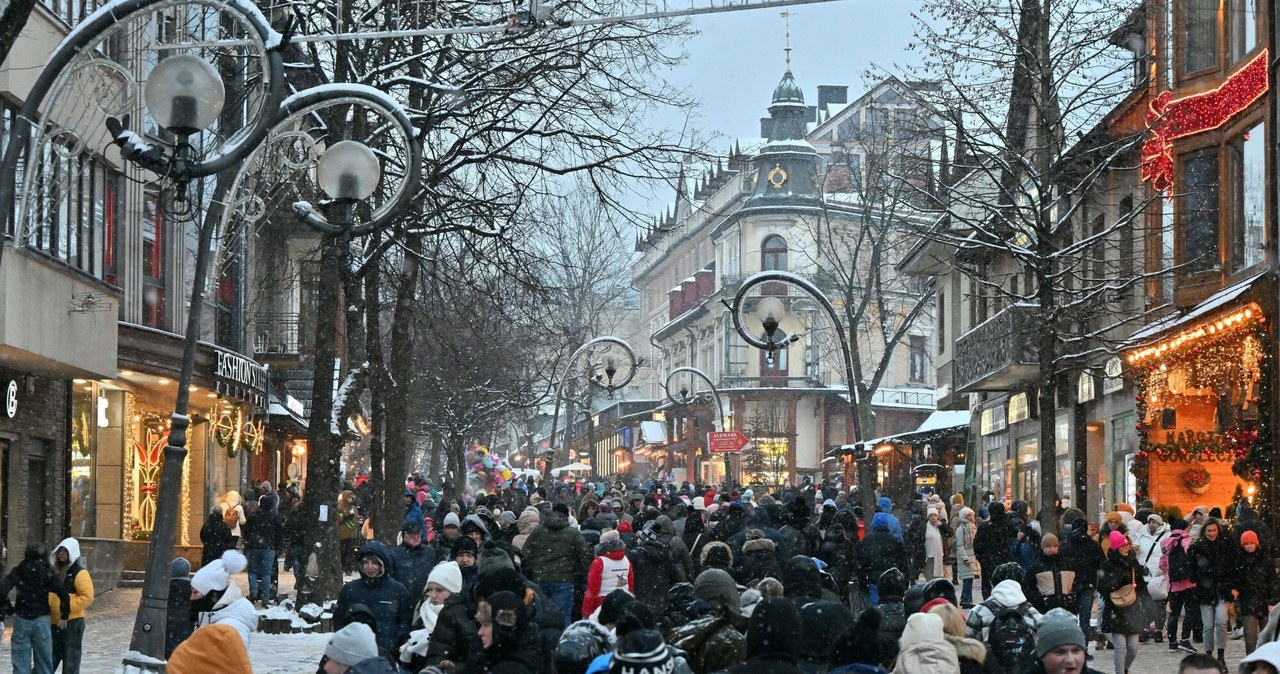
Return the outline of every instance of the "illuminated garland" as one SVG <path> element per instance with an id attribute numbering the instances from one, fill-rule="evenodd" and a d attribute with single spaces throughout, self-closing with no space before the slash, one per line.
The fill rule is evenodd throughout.
<path id="1" fill-rule="evenodd" d="M 1212 90 L 1175 99 L 1170 91 L 1164 91 L 1151 101 L 1146 119 L 1150 134 L 1142 148 L 1141 180 L 1151 182 L 1155 191 L 1164 192 L 1172 185 L 1174 164 L 1172 142 L 1178 139 L 1217 128 L 1225 124 L 1265 95 L 1268 89 L 1268 50 L 1263 49 L 1254 59 L 1234 73 L 1218 87 Z"/>
<path id="2" fill-rule="evenodd" d="M 249 418 L 242 406 L 238 405 L 232 407 L 223 407 L 217 414 L 212 425 L 213 436 L 218 445 L 225 449 L 230 458 L 236 458 L 242 449 L 246 449 L 251 453 L 256 453 L 261 450 L 263 442 L 262 424 Z"/>

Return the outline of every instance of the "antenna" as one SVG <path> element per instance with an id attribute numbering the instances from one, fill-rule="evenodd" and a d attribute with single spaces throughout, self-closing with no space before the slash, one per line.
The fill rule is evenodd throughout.
<path id="1" fill-rule="evenodd" d="M 791 50 L 789 40 L 789 19 L 792 14 L 788 11 L 784 11 L 779 14 L 784 19 L 785 31 L 785 46 L 784 50 L 786 57 L 786 72 L 791 73 Z"/>

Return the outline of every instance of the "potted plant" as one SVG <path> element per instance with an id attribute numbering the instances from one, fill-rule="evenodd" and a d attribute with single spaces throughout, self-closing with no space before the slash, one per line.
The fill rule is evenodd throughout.
<path id="1" fill-rule="evenodd" d="M 1199 495 L 1208 492 L 1211 479 L 1211 475 L 1207 470 L 1200 466 L 1193 466 L 1182 473 L 1181 477 L 1186 487 L 1193 493 Z"/>

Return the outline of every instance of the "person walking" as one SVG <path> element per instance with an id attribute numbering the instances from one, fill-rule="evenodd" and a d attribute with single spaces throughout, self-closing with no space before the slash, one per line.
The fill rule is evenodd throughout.
<path id="1" fill-rule="evenodd" d="M 248 517 L 244 529 L 245 551 L 248 562 L 249 590 L 248 600 L 260 607 L 272 598 L 270 590 L 276 558 L 276 551 L 280 543 L 282 527 L 279 517 L 274 508 L 274 499 L 272 495 L 259 496 L 258 508 Z"/>
<path id="2" fill-rule="evenodd" d="M 956 530 L 954 539 L 956 564 L 956 579 L 961 582 L 960 608 L 968 610 L 973 607 L 973 582 L 978 573 L 978 564 L 973 545 L 975 530 L 974 518 L 975 513 L 971 508 L 962 507 L 958 513 Z"/>
<path id="3" fill-rule="evenodd" d="M 1002 564 L 1011 561 L 1011 552 L 1017 531 L 1005 513 L 1004 506 L 998 502 L 993 502 L 988 509 L 991 518 L 978 526 L 974 539 L 974 550 L 980 566 L 984 570 L 981 579 L 983 597 L 990 596 L 992 589 L 991 572 Z"/>
<path id="4" fill-rule="evenodd" d="M 1265 624 L 1270 607 L 1277 604 L 1277 571 L 1272 559 L 1262 550 L 1260 538 L 1256 531 L 1246 530 L 1240 534 L 1239 541 L 1241 548 L 1239 555 L 1240 569 L 1237 581 L 1236 602 L 1236 615 L 1243 625 L 1246 654 L 1251 653 L 1257 648 L 1260 624 Z"/>
<path id="5" fill-rule="evenodd" d="M 220 512 L 231 533 L 231 549 L 238 548 L 242 535 L 242 526 L 248 521 L 243 505 L 243 500 L 239 492 L 232 490 L 225 494 L 220 505 Z M 213 558 L 218 559 L 220 555 Z"/>
<path id="6" fill-rule="evenodd" d="M 61 663 L 63 674 L 78 674 L 80 670 L 85 623 L 85 612 L 94 600 L 94 588 L 89 572 L 81 566 L 79 542 L 74 538 L 65 538 L 55 549 L 50 559 L 56 578 L 62 582 L 69 597 L 70 608 L 65 627 L 54 626 L 51 633 L 52 641 L 52 666 L 55 670 Z M 58 621 L 61 614 L 61 600 L 55 592 L 48 595 L 51 623 Z"/>
<path id="7" fill-rule="evenodd" d="M 930 509 L 927 515 L 924 532 L 924 561 L 922 567 L 923 574 L 926 581 L 944 577 L 944 555 L 943 542 L 950 534 L 946 524 L 942 522 L 940 510 Z"/>
<path id="8" fill-rule="evenodd" d="M 1115 674 L 1128 674 L 1137 656 L 1139 637 L 1145 626 L 1141 595 L 1147 594 L 1141 565 L 1128 538 L 1117 530 L 1109 533 L 1109 549 L 1106 559 L 1100 567 L 1098 589 L 1103 598 L 1104 607 L 1101 625 L 1102 632 L 1109 634 L 1114 649 L 1113 656 Z"/>
<path id="9" fill-rule="evenodd" d="M 573 618 L 574 586 L 586 577 L 592 555 L 581 534 L 569 525 L 568 508 L 564 503 L 557 503 L 525 541 L 522 558 L 524 570 L 528 578 L 538 584 L 541 591 L 559 607 L 567 621 Z"/>
<path id="10" fill-rule="evenodd" d="M 1205 652 L 1212 655 L 1215 649 L 1222 670 L 1226 669 L 1224 653 L 1227 639 L 1228 604 L 1234 601 L 1238 560 L 1237 549 L 1225 534 L 1221 521 L 1209 516 L 1203 522 L 1197 539 L 1188 550 L 1196 597 L 1199 604 Z"/>
<path id="11" fill-rule="evenodd" d="M 71 601 L 64 584 L 48 561 L 47 547 L 39 543 L 32 543 L 26 547 L 23 561 L 0 581 L 0 615 L 14 614 L 14 624 L 11 639 L 11 658 L 14 674 L 53 674 L 51 622 L 49 593 L 55 594 L 59 604 L 57 628 L 65 629 L 70 615 Z M 11 591 L 16 591 L 15 599 L 11 604 L 8 597 Z"/>
<path id="12" fill-rule="evenodd" d="M 215 560 L 220 558 L 224 552 L 234 547 L 231 528 L 225 522 L 221 506 L 215 506 L 211 511 L 205 523 L 200 530 L 200 539 L 202 544 L 201 561 L 201 566 L 205 566 Z"/>

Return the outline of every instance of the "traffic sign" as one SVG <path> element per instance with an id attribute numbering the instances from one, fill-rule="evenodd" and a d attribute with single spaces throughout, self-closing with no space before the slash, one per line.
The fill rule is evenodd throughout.
<path id="1" fill-rule="evenodd" d="M 741 451 L 750 443 L 750 439 L 739 431 L 724 431 L 722 432 L 711 432 L 707 434 L 707 444 L 710 452 L 715 453 L 728 453 Z"/>

